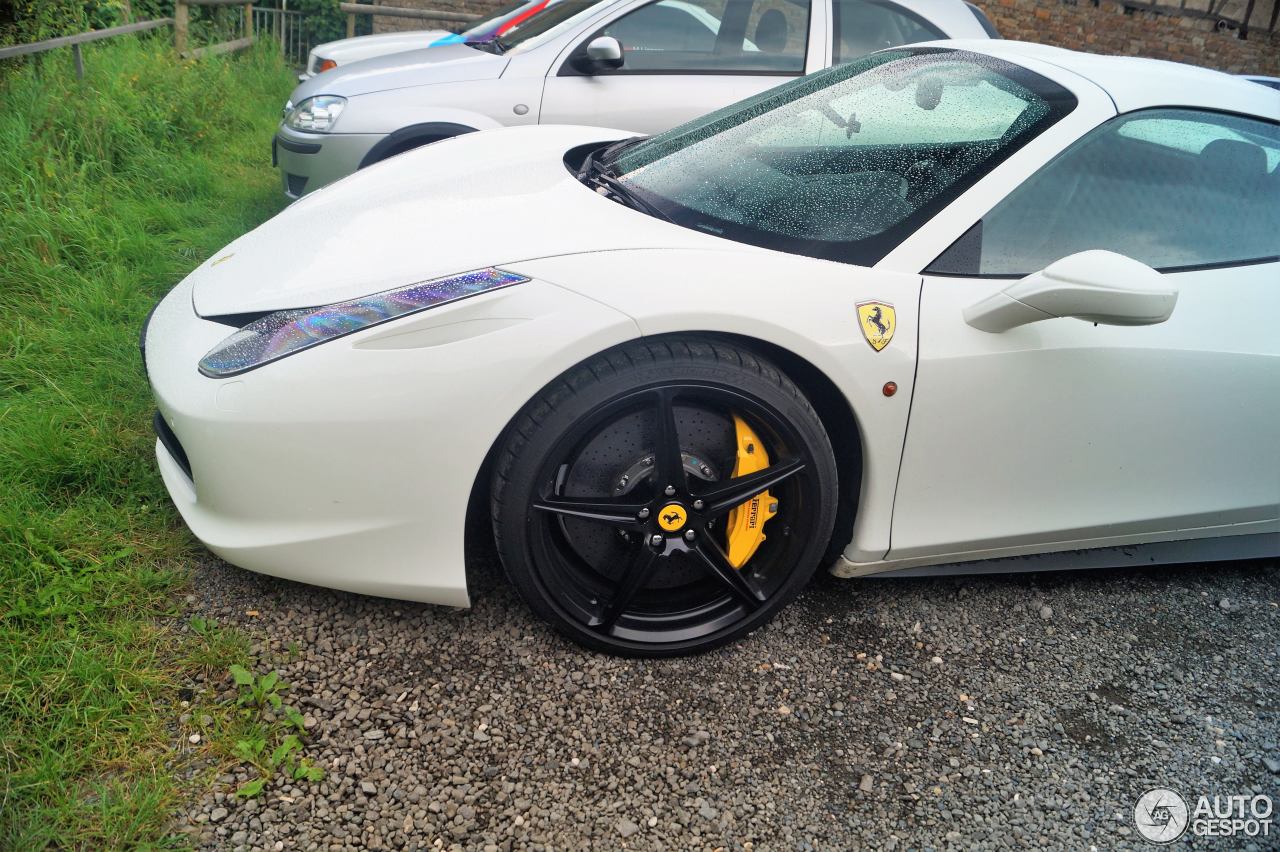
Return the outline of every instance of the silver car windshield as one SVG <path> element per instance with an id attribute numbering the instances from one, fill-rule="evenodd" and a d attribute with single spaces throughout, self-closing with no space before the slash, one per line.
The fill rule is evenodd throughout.
<path id="1" fill-rule="evenodd" d="M 1019 66 L 981 54 L 933 48 L 880 51 L 851 64 L 799 79 L 642 142 L 623 147 L 613 161 L 602 164 L 621 188 L 673 222 L 740 241 L 812 256 L 871 266 L 979 178 L 1075 107 L 1075 98 L 1064 88 Z"/>
<path id="2" fill-rule="evenodd" d="M 496 40 L 504 52 L 520 49 L 531 49 L 551 39 L 594 11 L 598 7 L 602 8 L 615 0 L 560 0 L 529 19 L 501 34 Z"/>

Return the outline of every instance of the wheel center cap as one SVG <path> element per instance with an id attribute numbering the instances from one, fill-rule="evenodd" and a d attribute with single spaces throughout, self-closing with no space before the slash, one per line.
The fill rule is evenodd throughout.
<path id="1" fill-rule="evenodd" d="M 682 529 L 688 521 L 688 511 L 678 503 L 672 502 L 662 507 L 658 514 L 658 524 L 666 532 L 676 532 Z"/>

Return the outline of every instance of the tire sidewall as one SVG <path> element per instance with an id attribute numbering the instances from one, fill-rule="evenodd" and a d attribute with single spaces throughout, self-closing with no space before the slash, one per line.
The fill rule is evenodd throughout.
<path id="1" fill-rule="evenodd" d="M 494 477 L 495 530 L 499 553 L 508 575 L 534 610 L 570 638 L 595 649 L 623 655 L 657 657 L 698 653 L 730 642 L 762 626 L 795 597 L 816 571 L 833 529 L 838 495 L 837 471 L 830 442 L 820 420 L 796 387 L 768 362 L 730 349 L 735 358 L 728 362 L 720 358 L 726 347 L 690 345 L 688 357 L 676 357 L 604 371 L 592 362 L 590 373 L 571 373 L 530 404 L 529 416 L 536 424 L 528 431 L 516 430 L 508 440 L 507 451 L 514 456 L 505 477 Z M 529 508 L 538 496 L 538 476 L 563 436 L 573 425 L 618 397 L 643 388 L 675 383 L 711 383 L 748 395 L 775 409 L 796 431 L 814 462 L 811 469 L 817 485 L 819 517 L 794 569 L 761 610 L 728 629 L 687 642 L 653 645 L 606 638 L 560 615 L 533 563 L 530 526 L 538 522 Z"/>

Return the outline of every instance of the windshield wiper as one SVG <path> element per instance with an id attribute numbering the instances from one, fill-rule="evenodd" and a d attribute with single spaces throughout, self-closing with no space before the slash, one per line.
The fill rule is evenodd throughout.
<path id="1" fill-rule="evenodd" d="M 464 43 L 477 49 L 497 55 L 505 53 L 508 47 L 501 43 L 497 37 L 493 36 L 492 38 L 469 40 Z"/>
<path id="2" fill-rule="evenodd" d="M 578 176 L 581 181 L 617 201 L 636 210 L 667 221 L 672 221 L 666 214 L 654 205 L 635 194 L 615 175 L 605 163 L 593 153 L 588 155 Z M 621 143 L 616 143 L 599 154 L 604 155 Z M 637 140 L 625 140 L 626 144 Z"/>
<path id="3" fill-rule="evenodd" d="M 646 136 L 637 136 L 614 143 L 608 146 L 599 153 L 598 161 L 611 165 L 615 163 L 624 150 L 632 146 L 649 138 Z"/>

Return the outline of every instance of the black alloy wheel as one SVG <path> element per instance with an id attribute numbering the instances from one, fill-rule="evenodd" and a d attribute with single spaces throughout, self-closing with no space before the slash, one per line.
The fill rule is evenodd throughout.
<path id="1" fill-rule="evenodd" d="M 837 501 L 837 476 L 831 447 L 821 422 L 803 395 L 775 366 L 748 351 L 709 340 L 634 343 L 612 350 L 569 372 L 531 402 L 513 424 L 496 465 L 492 493 L 495 536 L 505 570 L 535 611 L 573 639 L 600 651 L 637 656 L 667 656 L 700 652 L 732 640 L 764 624 L 803 587 L 814 572 L 831 536 Z M 763 538 L 731 560 L 729 520 L 734 510 L 767 493 L 752 509 L 761 511 Z M 744 433 L 767 454 L 767 466 L 734 476 Z"/>

